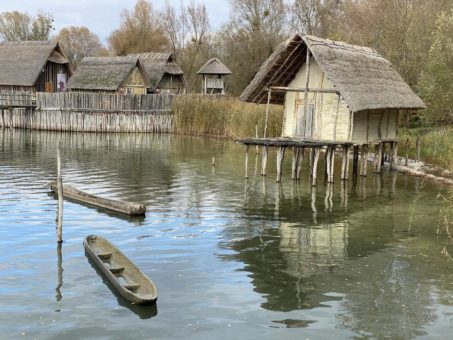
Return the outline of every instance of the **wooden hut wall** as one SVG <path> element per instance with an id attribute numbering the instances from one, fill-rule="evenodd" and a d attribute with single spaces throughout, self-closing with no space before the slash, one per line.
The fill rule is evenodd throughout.
<path id="1" fill-rule="evenodd" d="M 161 80 L 157 86 L 160 90 L 170 90 L 170 92 L 175 94 L 182 93 L 184 88 L 183 79 L 181 75 L 176 75 L 164 74 L 164 75 Z"/>
<path id="2" fill-rule="evenodd" d="M 58 87 L 57 82 L 57 74 L 62 73 L 68 75 L 68 72 L 66 66 L 61 64 L 58 64 L 48 61 L 45 66 L 36 83 L 36 91 L 41 92 L 57 92 Z"/>
<path id="3" fill-rule="evenodd" d="M 352 141 L 358 143 L 368 142 L 379 139 L 397 139 L 397 129 L 398 109 L 387 109 L 385 110 L 370 110 L 355 112 L 354 115 L 354 119 L 352 135 Z"/>
<path id="4" fill-rule="evenodd" d="M 321 140 L 350 141 L 350 123 L 351 119 L 349 111 L 345 101 L 336 94 L 332 93 L 318 93 L 310 92 L 308 97 L 309 113 L 312 109 L 312 119 L 308 119 L 308 126 L 310 121 L 313 126 L 305 128 L 307 132 L 311 132 L 311 138 Z M 302 136 L 301 131 L 302 122 L 304 119 L 304 92 L 287 92 L 285 98 L 285 102 L 283 136 Z M 330 89 L 334 89 L 333 85 L 326 77 L 313 57 L 310 60 L 309 88 Z M 304 88 L 306 84 L 306 66 L 304 64 L 297 73 L 295 77 L 288 86 L 294 88 Z"/>
<path id="5" fill-rule="evenodd" d="M 143 76 L 138 67 L 135 67 L 125 82 L 124 81 L 123 87 L 125 87 L 124 93 L 135 94 L 146 94 L 146 85 L 145 80 Z M 133 92 L 128 92 L 126 88 L 130 88 Z"/>
<path id="6" fill-rule="evenodd" d="M 35 87 L 25 86 L 17 86 L 5 85 L 1 85 L 0 88 L 0 94 L 3 93 L 7 93 L 7 94 L 20 92 L 29 93 L 34 93 L 36 92 L 36 88 Z"/>

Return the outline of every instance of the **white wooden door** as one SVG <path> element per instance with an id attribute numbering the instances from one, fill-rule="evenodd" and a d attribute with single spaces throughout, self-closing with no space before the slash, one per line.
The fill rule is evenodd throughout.
<path id="1" fill-rule="evenodd" d="M 313 129 L 314 123 L 313 119 L 314 113 L 314 104 L 307 104 L 307 115 L 305 116 L 305 104 L 298 104 L 296 108 L 296 117 L 295 132 L 295 136 L 309 139 L 313 137 Z"/>

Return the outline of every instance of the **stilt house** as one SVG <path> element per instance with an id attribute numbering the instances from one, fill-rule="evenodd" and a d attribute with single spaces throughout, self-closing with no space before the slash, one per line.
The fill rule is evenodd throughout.
<path id="1" fill-rule="evenodd" d="M 72 72 L 69 63 L 60 46 L 57 42 L 45 41 L 23 41 L 19 42 L 4 42 L 0 44 L 0 92 L 24 92 L 28 93 L 43 92 L 51 92 L 64 91 L 66 87 L 66 83 Z"/>
<path id="2" fill-rule="evenodd" d="M 225 86 L 224 77 L 232 73 L 220 60 L 216 58 L 212 58 L 205 63 L 200 69 L 197 73 L 203 77 L 201 94 L 225 94 Z"/>
<path id="3" fill-rule="evenodd" d="M 172 93 L 176 94 L 185 93 L 186 89 L 186 83 L 183 70 L 177 65 L 175 56 L 171 53 L 142 53 L 130 56 L 137 56 L 142 64 L 144 69 L 144 74 L 149 94 L 150 93 Z"/>
<path id="4" fill-rule="evenodd" d="M 282 137 L 294 137 L 306 140 L 340 142 L 366 143 L 398 139 L 398 115 L 403 110 L 414 110 L 426 108 L 424 103 L 410 88 L 391 64 L 373 49 L 310 36 L 297 35 L 277 47 L 274 53 L 267 59 L 251 82 L 241 95 L 241 100 L 256 103 L 284 104 L 284 121 L 282 131 Z"/>
<path id="5" fill-rule="evenodd" d="M 145 94 L 147 87 L 144 75 L 144 70 L 142 65 L 138 58 L 133 56 L 127 56 L 123 57 L 86 57 L 82 60 L 74 74 L 67 85 L 70 91 L 88 92 L 114 93 L 123 94 Z"/>

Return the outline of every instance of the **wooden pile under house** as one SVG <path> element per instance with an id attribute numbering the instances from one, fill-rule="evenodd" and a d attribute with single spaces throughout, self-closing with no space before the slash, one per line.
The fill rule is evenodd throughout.
<path id="1" fill-rule="evenodd" d="M 6 42 L 0 43 L 0 92 L 5 93 L 22 92 L 26 93 L 45 92 L 57 92 L 65 90 L 67 80 L 72 74 L 69 62 L 62 50 L 58 42 L 46 41 L 23 41 L 19 42 Z"/>
<path id="2" fill-rule="evenodd" d="M 85 57 L 81 62 L 68 83 L 68 89 L 75 92 L 96 92 L 107 93 L 130 94 L 146 94 L 147 88 L 144 73 L 144 69 L 138 57 L 134 56 L 123 56 L 121 57 Z"/>
<path id="3" fill-rule="evenodd" d="M 177 65 L 174 54 L 170 53 L 142 53 L 131 55 L 138 57 L 143 66 L 145 79 L 147 83 L 148 93 L 167 93 L 180 94 L 186 92 L 186 83 L 183 70 Z"/>
<path id="4" fill-rule="evenodd" d="M 293 147 L 293 179 L 300 179 L 300 166 L 305 148 L 310 149 L 312 185 L 316 185 L 316 170 L 320 149 L 326 149 L 326 172 L 328 182 L 333 182 L 335 149 L 341 149 L 343 153 L 341 175 L 342 179 L 348 179 L 349 157 L 350 148 L 354 149 L 353 170 L 356 175 L 359 159 L 359 148 L 361 152 L 361 175 L 366 176 L 369 147 L 375 146 L 374 171 L 380 173 L 383 162 L 383 155 L 386 144 L 390 149 L 389 156 L 391 169 L 395 166 L 398 140 L 398 117 L 402 111 L 422 109 L 426 106 L 404 81 L 392 64 L 373 49 L 315 37 L 298 34 L 277 47 L 274 53 L 267 59 L 241 96 L 241 100 L 254 103 L 267 103 L 266 116 L 266 124 L 263 138 L 249 138 L 239 141 L 246 145 L 264 145 L 262 175 L 266 173 L 267 147 L 278 147 L 277 181 L 281 180 L 281 165 L 286 147 Z M 284 119 L 281 138 L 266 138 L 267 118 L 270 104 L 284 104 Z"/>
<path id="5" fill-rule="evenodd" d="M 233 73 L 217 58 L 212 58 L 205 63 L 200 69 L 197 73 L 203 77 L 201 94 L 218 94 L 225 95 L 225 86 L 224 77 Z"/>

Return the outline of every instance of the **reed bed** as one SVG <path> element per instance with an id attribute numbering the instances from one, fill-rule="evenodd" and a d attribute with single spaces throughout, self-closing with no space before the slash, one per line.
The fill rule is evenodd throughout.
<path id="1" fill-rule="evenodd" d="M 416 141 L 418 137 L 420 141 L 420 159 L 424 162 L 438 166 L 453 171 L 453 127 L 442 127 L 440 128 L 435 128 L 401 129 L 399 135 L 400 142 L 398 152 L 400 156 L 404 156 L 408 154 L 409 158 L 416 159 Z"/>
<path id="2" fill-rule="evenodd" d="M 236 98 L 220 96 L 184 95 L 174 97 L 172 113 L 173 112 L 175 116 L 174 132 L 179 134 L 202 135 L 208 135 L 234 139 L 255 136 L 255 130 L 257 125 L 260 138 L 263 136 L 266 109 L 266 105 L 259 105 L 241 102 Z M 281 135 L 283 112 L 283 107 L 279 106 L 271 106 L 269 113 L 267 136 L 272 137 Z"/>

